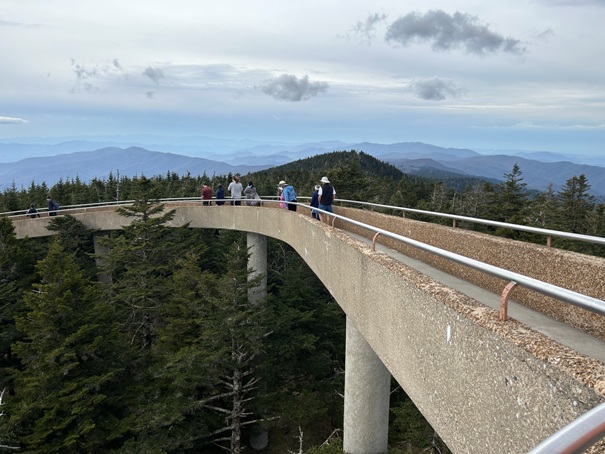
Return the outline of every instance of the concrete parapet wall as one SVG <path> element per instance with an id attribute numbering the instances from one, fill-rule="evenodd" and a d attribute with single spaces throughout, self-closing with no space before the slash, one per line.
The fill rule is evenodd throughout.
<path id="1" fill-rule="evenodd" d="M 605 366 L 599 361 L 586 357 L 556 343 L 516 321 L 498 322 L 497 312 L 380 252 L 373 252 L 368 246 L 338 230 L 312 220 L 308 215 L 261 207 L 209 207 L 175 204 L 176 213 L 172 225 L 178 226 L 188 223 L 193 228 L 235 229 L 270 236 L 291 244 L 321 280 L 391 373 L 452 450 L 458 453 L 524 453 L 565 425 L 605 400 Z M 87 225 L 99 229 L 112 229 L 131 221 L 111 212 L 91 213 L 75 215 Z M 15 221 L 19 238 L 38 228 L 32 222 L 44 225 L 45 219 Z M 430 225 L 414 223 L 414 228 L 430 230 Z M 430 235 L 440 236 L 437 230 Z"/>
<path id="2" fill-rule="evenodd" d="M 335 207 L 336 212 L 352 219 L 381 228 L 424 243 L 571 290 L 605 301 L 605 259 L 557 249 L 541 245 L 517 241 L 462 229 L 386 215 L 374 212 L 340 207 Z M 512 299 L 530 308 L 605 340 L 605 324 L 602 316 L 521 287 L 516 287 L 511 294 Z M 488 290 L 500 294 L 508 282 L 388 238 L 378 236 L 378 242 Z M 350 224 L 346 226 L 340 220 L 335 224 L 371 239 L 374 233 Z"/>

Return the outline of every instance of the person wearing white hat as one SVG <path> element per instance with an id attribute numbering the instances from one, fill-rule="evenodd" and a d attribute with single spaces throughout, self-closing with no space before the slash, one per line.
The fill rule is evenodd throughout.
<path id="1" fill-rule="evenodd" d="M 296 203 L 297 201 L 297 196 L 295 190 L 293 186 L 289 185 L 282 179 L 279 183 L 279 187 L 281 187 L 283 196 L 285 201 L 287 205 L 288 210 L 292 211 L 296 211 L 297 207 Z M 293 203 L 287 203 L 291 201 Z"/>
<path id="2" fill-rule="evenodd" d="M 328 212 L 333 213 L 332 205 L 336 195 L 336 191 L 333 186 L 332 187 L 329 180 L 325 175 L 320 181 L 321 185 L 318 191 L 319 210 L 327 211 Z M 327 216 L 322 216 L 325 218 L 325 222 L 328 222 Z M 320 211 L 320 219 L 323 220 L 321 215 Z"/>

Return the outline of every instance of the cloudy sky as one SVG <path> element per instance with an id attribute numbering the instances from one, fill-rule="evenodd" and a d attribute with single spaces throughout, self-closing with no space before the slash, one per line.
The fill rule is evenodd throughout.
<path id="1" fill-rule="evenodd" d="M 396 0 L 168 0 L 0 0 L 0 140 L 17 137 L 52 137 L 130 134 L 190 135 L 269 141 L 301 142 L 327 140 L 387 143 L 417 141 L 448 147 L 539 150 L 603 155 L 605 146 L 605 0 L 507 0 L 502 2 L 479 0 Z"/>

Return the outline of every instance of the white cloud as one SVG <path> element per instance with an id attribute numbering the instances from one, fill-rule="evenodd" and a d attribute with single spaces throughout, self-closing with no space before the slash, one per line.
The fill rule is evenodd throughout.
<path id="1" fill-rule="evenodd" d="M 24 124 L 28 123 L 28 121 L 21 118 L 10 117 L 0 116 L 0 124 Z"/>

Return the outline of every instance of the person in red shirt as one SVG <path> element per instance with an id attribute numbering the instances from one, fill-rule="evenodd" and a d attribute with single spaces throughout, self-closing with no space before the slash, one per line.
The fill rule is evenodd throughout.
<path id="1" fill-rule="evenodd" d="M 212 189 L 204 183 L 202 186 L 202 202 L 204 206 L 208 206 L 211 205 L 211 201 L 213 193 Z"/>

